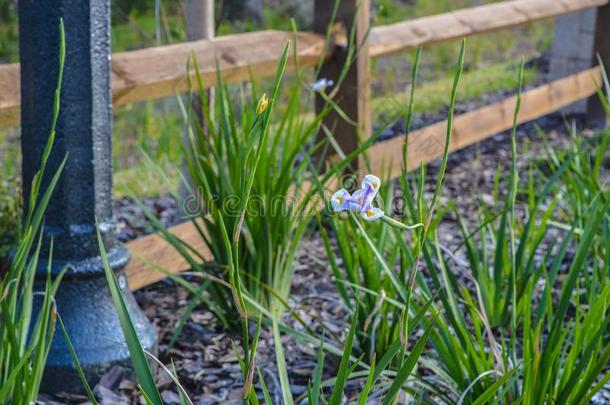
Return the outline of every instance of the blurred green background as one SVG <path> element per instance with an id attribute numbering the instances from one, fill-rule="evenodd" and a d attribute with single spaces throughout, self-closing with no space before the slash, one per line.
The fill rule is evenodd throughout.
<path id="1" fill-rule="evenodd" d="M 124 195 L 128 188 L 141 195 L 155 195 L 163 193 L 159 182 L 147 181 L 152 175 L 143 162 L 142 149 L 161 165 L 175 165 L 181 161 L 180 136 L 182 129 L 182 122 L 175 97 L 115 108 L 114 114 L 113 145 L 114 152 L 115 192 L 117 196 Z M 468 40 L 465 74 L 462 81 L 459 96 L 460 100 L 480 100 L 483 95 L 493 92 L 514 90 L 517 85 L 516 68 L 520 55 L 531 61 L 549 50 L 552 39 L 552 21 L 544 21 L 474 37 Z M 112 46 L 114 52 L 169 44 L 185 41 L 185 21 L 183 13 L 183 0 L 112 0 Z M 217 35 L 264 29 L 290 29 L 290 21 L 285 16 L 294 16 L 300 30 L 308 30 L 311 24 L 313 0 L 233 0 L 216 2 L 216 19 Z M 446 106 L 454 61 L 457 56 L 458 45 L 456 41 L 424 48 L 420 70 L 420 84 L 417 92 L 416 111 L 432 114 L 442 111 Z M 372 68 L 374 123 L 385 120 L 407 99 L 412 53 L 404 53 L 373 61 Z M 373 25 L 382 25 L 413 18 L 494 2 L 477 0 L 372 0 L 372 13 Z M 17 0 L 0 0 L 0 63 L 18 63 L 18 33 Z M 0 160 L 3 179 L 18 176 L 19 134 L 18 128 L 0 128 Z M 526 73 L 526 81 L 530 82 L 540 75 L 533 63 Z"/>

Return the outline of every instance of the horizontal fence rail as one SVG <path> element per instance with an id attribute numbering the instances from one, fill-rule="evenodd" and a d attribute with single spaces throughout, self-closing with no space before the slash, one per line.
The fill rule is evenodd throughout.
<path id="1" fill-rule="evenodd" d="M 216 82 L 216 62 L 225 83 L 243 82 L 250 78 L 250 73 L 256 79 L 272 76 L 277 68 L 278 58 L 287 42 L 295 38 L 294 33 L 270 30 L 249 33 L 229 35 L 207 40 L 196 41 L 112 54 L 112 89 L 114 105 L 122 105 L 169 96 L 188 90 L 187 63 L 190 56 L 195 55 L 205 85 L 212 87 Z M 0 128 L 19 124 L 20 116 L 20 105 L 19 64 L 0 65 Z M 298 59 L 301 67 L 311 67 L 318 63 L 322 57 L 326 39 L 320 35 L 312 33 L 298 33 Z M 289 58 L 287 69 L 293 69 L 293 58 Z M 191 73 L 194 79 L 194 69 Z"/>
<path id="2" fill-rule="evenodd" d="M 191 266 L 160 234 L 151 234 L 127 243 L 128 248 L 132 256 L 125 270 L 129 287 L 134 290 L 150 285 L 167 277 L 160 269 L 173 274 L 188 270 Z M 184 241 L 192 247 L 203 257 L 209 261 L 213 260 L 212 254 L 204 242 L 194 225 L 190 221 L 173 226 L 170 230 L 172 234 Z"/>
<path id="3" fill-rule="evenodd" d="M 589 8 L 602 6 L 608 4 L 608 0 L 514 0 L 490 4 L 416 19 L 372 28 L 369 39 L 370 45 L 369 54 L 372 58 L 399 52 L 412 50 L 424 45 L 429 45 L 446 41 L 516 26 Z"/>
<path id="4" fill-rule="evenodd" d="M 595 95 L 601 83 L 601 74 L 599 66 L 532 89 L 523 93 L 520 112 L 517 118 L 517 125 L 534 120 L 583 99 Z M 517 96 L 513 96 L 490 105 L 456 116 L 453 123 L 450 151 L 456 151 L 502 131 L 512 128 Z M 407 165 L 410 171 L 426 163 L 441 157 L 444 150 L 447 122 L 443 121 L 411 132 L 408 136 L 409 158 Z M 371 170 L 375 173 L 385 173 L 389 170 L 392 177 L 398 176 L 401 171 L 402 147 L 405 137 L 397 137 L 377 144 L 370 147 L 368 152 L 371 160 Z"/>
<path id="5" fill-rule="evenodd" d="M 195 55 L 206 86 L 214 86 L 217 60 L 225 83 L 234 83 L 248 80 L 250 73 L 257 79 L 271 76 L 275 73 L 280 53 L 287 41 L 295 38 L 292 32 L 268 30 L 249 33 L 229 35 L 216 38 L 113 54 L 112 69 L 113 105 L 122 105 L 174 95 L 188 89 L 186 66 L 189 56 Z M 369 32 L 369 57 L 377 57 L 415 49 L 420 46 L 432 44 L 514 26 L 589 8 L 608 4 L 608 0 L 513 0 L 451 12 L 373 28 Z M 19 124 L 20 112 L 19 64 L 0 65 L 0 128 Z M 301 68 L 315 66 L 324 55 L 325 39 L 321 34 L 299 32 L 298 37 L 298 60 Z M 293 59 L 289 58 L 288 69 L 292 68 Z"/>
<path id="6" fill-rule="evenodd" d="M 596 67 L 525 92 L 522 96 L 521 112 L 516 123 L 521 124 L 543 116 L 596 93 L 601 81 L 600 68 Z M 132 253 L 132 259 L 127 266 L 126 273 L 130 288 L 136 289 L 149 285 L 166 277 L 164 273 L 157 271 L 155 266 L 171 273 L 177 273 L 189 269 L 190 265 L 183 258 L 161 235 L 153 234 L 126 244 Z M 493 104 L 458 116 L 454 121 L 450 151 L 456 151 L 494 134 L 511 128 L 517 98 L 514 96 Z M 447 122 L 444 121 L 409 133 L 409 159 L 407 164 L 409 169 L 414 169 L 441 156 L 444 148 Z M 393 178 L 401 173 L 403 135 L 375 144 L 368 150 L 368 159 L 373 173 L 389 173 Z M 188 222 L 172 227 L 171 232 L 193 246 L 207 260 L 214 259 L 192 223 Z"/>

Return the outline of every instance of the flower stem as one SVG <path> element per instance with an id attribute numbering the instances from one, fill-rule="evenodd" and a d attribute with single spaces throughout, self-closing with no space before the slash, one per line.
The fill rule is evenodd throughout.
<path id="1" fill-rule="evenodd" d="M 381 217 L 382 220 L 391 226 L 401 229 L 408 230 L 412 230 L 423 226 L 423 224 L 422 223 L 418 223 L 410 226 L 396 220 L 386 215 L 385 215 Z"/>

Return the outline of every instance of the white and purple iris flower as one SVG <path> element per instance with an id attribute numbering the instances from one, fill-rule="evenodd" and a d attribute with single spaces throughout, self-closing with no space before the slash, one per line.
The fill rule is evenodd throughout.
<path id="1" fill-rule="evenodd" d="M 342 189 L 334 193 L 331 198 L 331 203 L 332 207 L 335 212 L 348 211 L 359 213 L 364 220 L 371 222 L 381 219 L 391 226 L 406 230 L 412 230 L 423 226 L 422 222 L 412 225 L 407 225 L 392 218 L 385 215 L 383 210 L 372 205 L 375 198 L 381 186 L 381 182 L 379 178 L 373 175 L 369 174 L 364 177 L 361 188 L 351 195 L 347 190 Z"/>
<path id="2" fill-rule="evenodd" d="M 357 212 L 367 221 L 372 222 L 384 218 L 384 211 L 372 205 L 374 199 L 378 192 L 381 185 L 380 179 L 373 175 L 369 174 L 364 177 L 361 188 L 352 194 L 343 188 L 332 195 L 331 202 L 332 207 L 335 212 L 348 211 Z"/>
<path id="3" fill-rule="evenodd" d="M 334 81 L 329 79 L 323 78 L 322 78 L 317 81 L 311 84 L 311 89 L 315 92 L 320 92 L 325 90 L 334 86 Z"/>

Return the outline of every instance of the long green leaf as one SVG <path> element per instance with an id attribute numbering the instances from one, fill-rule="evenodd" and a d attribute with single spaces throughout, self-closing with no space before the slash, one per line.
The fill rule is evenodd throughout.
<path id="1" fill-rule="evenodd" d="M 288 378 L 286 362 L 282 345 L 281 338 L 276 318 L 272 316 L 272 326 L 275 350 L 277 367 L 280 380 L 280 384 L 284 405 L 293 405 L 294 401 L 291 394 L 290 385 Z"/>
<path id="2" fill-rule="evenodd" d="M 83 370 L 81 366 L 76 352 L 68 333 L 62 320 L 60 315 L 58 315 L 58 319 L 60 327 L 63 333 L 64 339 L 67 345 L 73 361 L 74 366 L 75 366 L 83 387 L 88 397 L 92 404 L 97 405 L 99 404 L 88 382 Z"/>
<path id="3" fill-rule="evenodd" d="M 354 337 L 356 331 L 357 321 L 357 312 L 354 316 L 344 347 L 343 353 L 336 378 L 336 382 L 329 401 L 329 405 L 340 405 L 343 395 L 343 390 L 346 382 L 349 377 L 349 366 Z"/>
<path id="4" fill-rule="evenodd" d="M 100 252 L 109 290 L 113 301 L 116 308 L 119 321 L 122 329 L 126 344 L 131 356 L 132 365 L 133 365 L 137 380 L 142 389 L 143 393 L 154 405 L 163 405 L 163 401 L 156 384 L 145 354 L 138 337 L 130 315 L 128 311 L 115 275 L 110 266 L 105 246 L 100 232 L 98 227 L 97 235 Z"/>
<path id="5" fill-rule="evenodd" d="M 391 385 L 382 404 L 385 405 L 389 405 L 393 403 L 400 390 L 402 389 L 403 385 L 411 374 L 417 363 L 426 345 L 433 328 L 431 324 L 424 334 L 420 337 L 412 351 L 407 357 L 404 364 L 399 371 L 395 379 Z"/>

